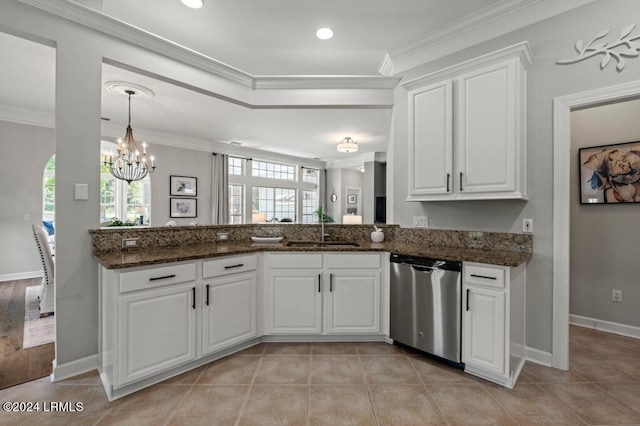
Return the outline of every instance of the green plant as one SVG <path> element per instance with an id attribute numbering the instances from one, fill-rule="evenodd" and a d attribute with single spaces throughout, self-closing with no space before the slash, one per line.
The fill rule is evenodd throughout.
<path id="1" fill-rule="evenodd" d="M 122 226 L 136 226 L 136 222 L 128 220 L 124 222 L 120 220 L 117 218 L 112 218 L 109 224 L 105 226 L 111 227 Z"/>
<path id="2" fill-rule="evenodd" d="M 334 219 L 330 216 L 323 212 L 323 207 L 321 206 L 314 212 L 316 213 L 318 218 L 318 222 L 330 223 L 334 222 Z"/>

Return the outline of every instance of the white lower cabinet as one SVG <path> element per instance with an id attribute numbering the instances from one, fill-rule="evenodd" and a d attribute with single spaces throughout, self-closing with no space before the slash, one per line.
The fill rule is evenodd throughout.
<path id="1" fill-rule="evenodd" d="M 462 360 L 465 365 L 465 371 L 475 375 L 508 387 L 513 387 L 524 364 L 524 267 L 513 268 L 465 262 L 463 266 L 463 323 Z"/>
<path id="2" fill-rule="evenodd" d="M 248 345 L 256 338 L 258 313 L 257 302 L 257 254 L 242 256 L 233 256 L 207 261 L 197 261 L 169 264 L 158 267 L 144 267 L 131 270 L 114 270 L 100 269 L 100 311 L 99 370 L 105 389 L 110 400 L 123 396 L 237 349 L 244 343 Z"/>
<path id="3" fill-rule="evenodd" d="M 257 335 L 257 255 L 246 255 L 205 261 L 203 265 L 202 328 L 202 354 L 207 355 L 253 338 Z"/>
<path id="4" fill-rule="evenodd" d="M 380 333 L 380 270 L 369 271 L 371 270 L 352 269 L 354 270 L 337 270 L 329 272 L 329 291 L 325 292 L 326 298 L 326 331 L 331 334 L 344 333 Z"/>
<path id="5" fill-rule="evenodd" d="M 282 334 L 315 335 L 322 334 L 379 334 L 381 330 L 381 289 L 382 263 L 380 254 L 338 253 L 266 253 L 265 258 L 266 271 L 265 308 L 267 334 Z"/>
<path id="6" fill-rule="evenodd" d="M 196 282 L 166 286 L 156 289 L 124 294 L 119 298 L 119 357 L 120 362 L 119 375 L 119 384 L 126 384 L 196 359 L 196 308 L 195 304 Z"/>

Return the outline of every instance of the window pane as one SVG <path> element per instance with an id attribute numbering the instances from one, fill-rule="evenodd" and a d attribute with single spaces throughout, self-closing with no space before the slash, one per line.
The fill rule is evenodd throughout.
<path id="1" fill-rule="evenodd" d="M 244 159 L 236 157 L 232 157 L 230 155 L 228 159 L 229 161 L 229 174 L 232 175 L 240 175 L 240 176 L 244 174 Z"/>
<path id="2" fill-rule="evenodd" d="M 252 176 L 257 177 L 262 177 L 272 179 L 276 179 L 294 181 L 296 180 L 296 168 L 295 166 L 278 163 L 275 163 L 257 160 L 252 160 Z"/>
<path id="3" fill-rule="evenodd" d="M 45 167 L 45 170 L 43 176 L 43 220 L 51 220 L 55 219 L 55 154 L 50 159 Z"/>
<path id="4" fill-rule="evenodd" d="M 243 185 L 235 185 L 231 184 L 229 187 L 229 224 L 243 224 L 243 213 L 244 209 L 243 205 L 244 195 L 244 189 Z"/>
<path id="5" fill-rule="evenodd" d="M 303 191 L 303 219 L 302 223 L 318 223 L 318 218 L 316 212 L 318 208 L 318 204 L 317 191 Z"/>
<path id="6" fill-rule="evenodd" d="M 319 170 L 310 168 L 303 167 L 302 170 L 302 178 L 303 182 L 313 183 L 314 184 L 318 184 L 319 174 Z"/>
<path id="7" fill-rule="evenodd" d="M 261 213 L 265 214 L 267 220 L 277 220 L 281 221 L 284 219 L 288 221 L 296 221 L 295 209 L 296 205 L 296 190 L 288 188 L 260 187 L 253 187 L 253 209 L 254 213 Z"/>

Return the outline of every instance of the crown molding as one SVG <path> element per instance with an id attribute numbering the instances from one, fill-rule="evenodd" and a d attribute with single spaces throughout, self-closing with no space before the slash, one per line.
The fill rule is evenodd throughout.
<path id="1" fill-rule="evenodd" d="M 464 18 L 425 36 L 415 38 L 392 49 L 388 53 L 389 61 L 385 60 L 384 67 L 380 71 L 385 75 L 390 75 L 389 70 L 395 75 L 400 74 L 410 69 L 484 42 L 508 33 L 590 3 L 596 0 L 507 0 L 495 6 L 488 7 L 471 16 Z M 390 61 L 392 65 L 385 64 Z"/>
<path id="2" fill-rule="evenodd" d="M 275 76 L 255 76 L 254 88 L 257 89 L 393 89 L 401 79 L 397 77 L 369 75 L 349 75 L 317 76 L 319 75 L 299 76 L 273 75 Z"/>
<path id="3" fill-rule="evenodd" d="M 406 81 L 400 84 L 406 90 L 411 90 L 436 80 L 462 73 L 479 66 L 483 66 L 504 61 L 504 60 L 518 58 L 526 70 L 532 64 L 533 56 L 528 42 L 524 41 L 504 48 L 454 65 L 411 80 Z"/>
<path id="4" fill-rule="evenodd" d="M 26 108 L 14 105 L 2 104 L 4 105 L 0 105 L 0 120 L 10 122 L 41 127 L 51 128 L 55 128 L 55 114 L 52 112 L 45 111 Z"/>
<path id="5" fill-rule="evenodd" d="M 255 76 L 246 72 L 164 38 L 71 0 L 18 0 L 23 3 L 105 34 L 163 55 L 246 87 L 254 89 L 381 89 L 394 88 L 399 80 L 392 77 L 372 75 L 355 76 L 298 76 L 294 75 L 262 76 Z"/>
<path id="6" fill-rule="evenodd" d="M 394 65 L 393 61 L 388 53 L 386 53 L 382 63 L 380 67 L 379 68 L 379 73 L 384 76 L 390 76 L 394 75 Z"/>

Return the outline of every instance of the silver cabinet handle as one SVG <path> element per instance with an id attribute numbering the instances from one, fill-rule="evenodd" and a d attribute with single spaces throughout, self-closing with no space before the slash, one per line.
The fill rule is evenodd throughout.
<path id="1" fill-rule="evenodd" d="M 321 274 L 318 274 L 318 291 L 320 294 L 321 290 Z"/>
<path id="2" fill-rule="evenodd" d="M 460 183 L 459 181 L 460 187 L 460 191 L 463 191 L 463 174 L 464 173 L 460 172 Z"/>
<path id="3" fill-rule="evenodd" d="M 330 292 L 334 291 L 333 290 L 333 274 L 330 274 Z"/>
<path id="4" fill-rule="evenodd" d="M 195 311 L 196 307 L 196 289 L 194 286 L 192 289 L 193 300 L 192 303 L 192 307 Z"/>
<path id="5" fill-rule="evenodd" d="M 450 173 L 447 173 L 446 178 L 446 191 L 447 193 L 450 192 Z"/>

